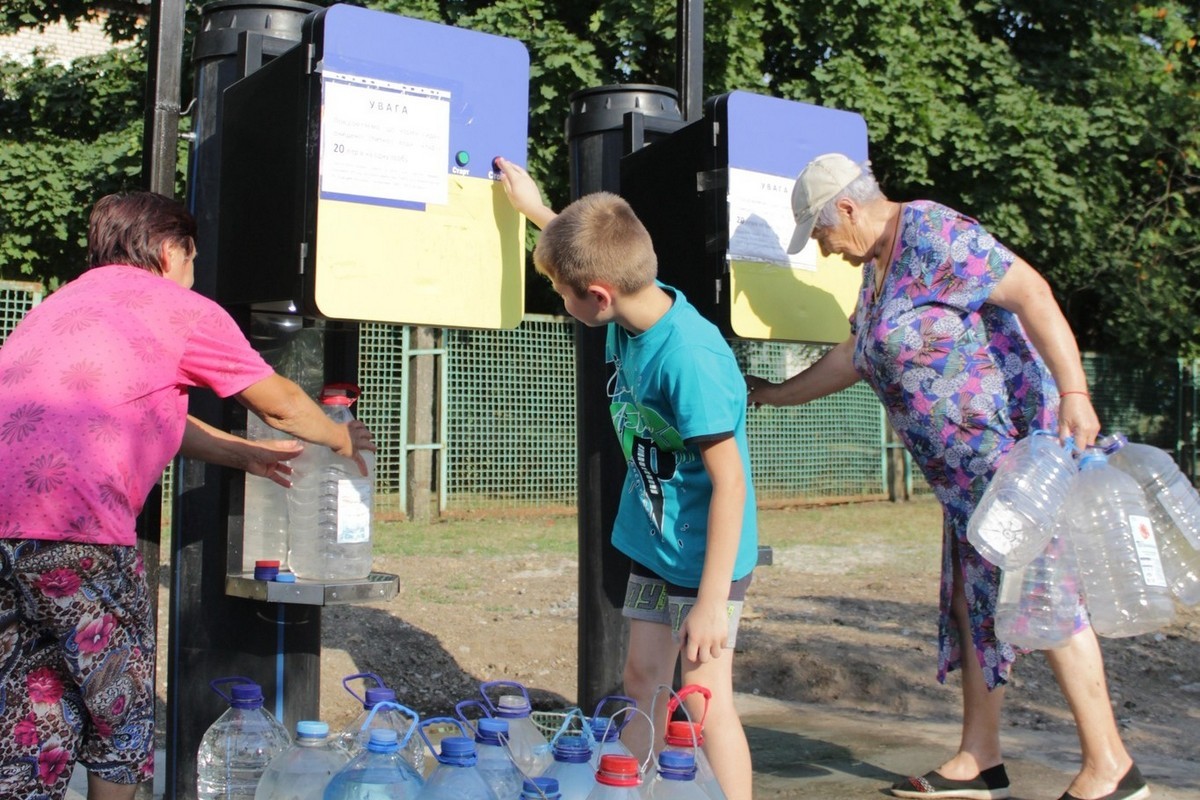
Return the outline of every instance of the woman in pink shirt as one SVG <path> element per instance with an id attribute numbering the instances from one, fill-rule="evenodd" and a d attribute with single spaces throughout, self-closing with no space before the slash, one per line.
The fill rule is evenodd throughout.
<path id="1" fill-rule="evenodd" d="M 286 460 L 301 452 L 299 443 L 251 443 L 187 416 L 187 390 L 195 385 L 238 400 L 276 429 L 361 462 L 360 451 L 375 449 L 363 423 L 334 424 L 296 384 L 272 371 L 220 305 L 192 291 L 195 221 L 180 203 L 156 194 L 141 192 L 107 196 L 95 203 L 88 226 L 89 269 L 30 312 L 0 350 L 0 658 L 0 796 L 63 796 L 76 759 L 88 766 L 90 798 L 132 798 L 136 783 L 152 778 L 155 644 L 149 592 L 135 545 L 135 519 L 155 482 L 175 454 L 242 469 L 288 485 Z"/>

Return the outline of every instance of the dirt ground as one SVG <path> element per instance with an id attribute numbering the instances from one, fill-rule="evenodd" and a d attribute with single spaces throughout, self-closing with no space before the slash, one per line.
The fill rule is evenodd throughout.
<path id="1" fill-rule="evenodd" d="M 553 711 L 573 704 L 575 698 L 577 633 L 576 559 L 527 553 L 507 556 L 481 556 L 377 558 L 375 568 L 401 576 L 400 596 L 387 603 L 325 609 L 321 716 L 335 726 L 347 723 L 359 711 L 341 686 L 341 677 L 355 672 L 374 671 L 396 690 L 400 701 L 427 716 L 448 714 L 457 700 L 475 697 L 484 680 L 512 680 L 528 686 L 536 708 Z M 774 563 L 755 572 L 735 658 L 735 686 L 740 692 L 843 709 L 927 719 L 956 719 L 958 706 L 957 677 L 943 686 L 936 683 L 936 531 L 913 553 L 889 553 L 877 548 L 827 545 L 793 545 L 773 548 Z M 1128 639 L 1102 640 L 1113 704 L 1130 751 L 1200 761 L 1200 609 L 1179 607 L 1176 623 L 1158 633 Z M 1006 725 L 1071 734 L 1074 726 L 1043 655 L 1033 654 L 1020 659 L 1006 703 Z M 805 509 L 765 513 L 773 525 L 807 525 Z M 895 506 L 895 514 L 932 513 L 928 507 Z"/>

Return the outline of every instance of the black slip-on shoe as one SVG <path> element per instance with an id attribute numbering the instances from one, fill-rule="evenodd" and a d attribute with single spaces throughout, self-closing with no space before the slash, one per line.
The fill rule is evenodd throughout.
<path id="1" fill-rule="evenodd" d="M 1120 781 L 1114 791 L 1094 800 L 1142 800 L 1149 797 L 1151 793 L 1148 785 L 1134 763 Z M 1066 791 L 1058 800 L 1083 800 Z"/>
<path id="2" fill-rule="evenodd" d="M 1003 763 L 980 772 L 975 778 L 968 780 L 954 780 L 946 778 L 934 770 L 922 776 L 908 778 L 893 785 L 890 792 L 895 796 L 905 798 L 954 798 L 960 800 L 1005 800 L 1010 797 L 1010 785 Z"/>

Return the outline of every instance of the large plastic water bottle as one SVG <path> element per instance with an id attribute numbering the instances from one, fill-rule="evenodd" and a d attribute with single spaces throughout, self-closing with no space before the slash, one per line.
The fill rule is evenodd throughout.
<path id="1" fill-rule="evenodd" d="M 1050 432 L 1039 430 L 1016 442 L 998 461 L 995 472 L 968 523 L 967 539 L 989 562 L 1006 570 L 1026 565 L 1043 551 L 1053 531 L 1053 524 L 1066 497 L 1076 466 L 1068 450 Z"/>
<path id="2" fill-rule="evenodd" d="M 254 796 L 255 800 L 322 800 L 326 787 L 334 774 L 340 770 L 348 761 L 346 754 L 334 744 L 329 735 L 329 725 L 322 721 L 299 721 L 296 726 L 296 735 L 293 745 L 269 763 L 259 782 Z"/>
<path id="3" fill-rule="evenodd" d="M 1107 463 L 1107 458 L 1097 450 L 1089 450 L 1080 461 L 1080 469 L 1064 506 L 1064 520 L 1074 551 L 1092 624 L 1097 634 L 1110 637 L 1133 636 L 1158 629 L 1171 621 L 1174 611 L 1158 553 L 1153 526 L 1142 490 L 1133 478 Z"/>
<path id="4" fill-rule="evenodd" d="M 437 763 L 418 796 L 419 800 L 508 800 L 498 796 L 478 768 L 478 762 L 474 741 L 467 734 L 465 726 L 457 720 L 449 717 L 427 718 L 420 726 L 421 737 L 435 755 Z M 445 736 L 440 743 L 440 752 L 426 736 L 425 727 L 435 723 L 456 725 L 463 735 L 459 736 Z"/>
<path id="5" fill-rule="evenodd" d="M 242 572 L 252 572 L 256 560 L 273 560 L 285 565 L 288 555 L 288 490 L 268 478 L 246 473 L 244 487 L 243 539 L 242 552 Z M 287 440 L 291 438 L 267 425 L 255 413 L 247 412 L 247 440 L 254 441 Z"/>
<path id="6" fill-rule="evenodd" d="M 663 751 L 658 758 L 657 774 L 646 788 L 645 797 L 651 800 L 709 800 L 709 796 L 696 782 L 696 766 L 692 753 L 677 751 Z"/>
<path id="7" fill-rule="evenodd" d="M 557 780 L 563 800 L 586 800 L 596 785 L 596 767 L 591 764 L 592 749 L 587 739 L 576 735 L 559 735 L 553 745 L 553 762 L 543 774 Z"/>
<path id="8" fill-rule="evenodd" d="M 533 778 L 526 779 L 523 783 L 521 792 L 518 800 L 564 800 L 557 780 L 551 777 L 540 776 Z"/>
<path id="9" fill-rule="evenodd" d="M 503 800 L 516 797 L 521 791 L 525 778 L 509 756 L 507 748 L 509 726 L 507 720 L 488 718 L 482 718 L 477 721 L 475 729 L 475 740 L 477 759 L 477 768 L 497 796 Z"/>
<path id="10" fill-rule="evenodd" d="M 291 462 L 293 487 L 288 494 L 290 530 L 288 564 L 297 577 L 321 581 L 364 579 L 371 572 L 371 514 L 373 502 L 373 453 L 362 452 L 369 474 L 363 477 L 355 460 L 339 456 L 327 447 L 311 446 Z M 353 419 L 349 408 L 359 395 L 358 387 L 348 384 L 330 384 L 323 388 L 320 400 L 325 414 L 337 423 L 346 423 Z"/>
<path id="11" fill-rule="evenodd" d="M 373 729 L 370 735 L 366 749 L 333 776 L 325 792 L 324 800 L 414 800 L 424 785 L 424 780 L 400 754 L 400 743 L 394 730 L 388 729 Z"/>
<path id="12" fill-rule="evenodd" d="M 698 684 L 688 684 L 672 695 L 667 707 L 667 723 L 664 738 L 663 753 L 672 751 L 687 753 L 692 756 L 696 769 L 695 782 L 711 800 L 727 800 L 722 790 L 703 748 L 704 743 L 703 724 L 711 697 L 711 692 L 705 687 Z M 705 701 L 703 712 L 699 721 L 679 720 L 673 719 L 680 703 L 690 694 L 699 694 Z"/>
<path id="13" fill-rule="evenodd" d="M 398 740 L 402 741 L 401 754 L 418 773 L 424 776 L 426 772 L 425 746 L 415 731 L 420 719 L 415 713 L 398 703 L 395 691 L 385 685 L 383 680 L 376 673 L 353 673 L 342 680 L 345 690 L 362 705 L 362 710 L 357 717 L 338 733 L 335 739 L 337 744 L 352 758 L 364 751 L 372 729 L 387 728 L 397 731 Z M 352 681 L 363 679 L 364 691 L 362 696 L 358 695 L 351 686 Z M 366 686 L 367 680 L 374 681 L 375 686 Z"/>
<path id="14" fill-rule="evenodd" d="M 596 786 L 589 795 L 589 800 L 642 800 L 641 779 L 638 762 L 635 757 L 610 754 L 602 757 L 596 773 Z"/>
<path id="15" fill-rule="evenodd" d="M 999 639 L 1029 650 L 1049 650 L 1065 645 L 1075 631 L 1080 607 L 1080 583 L 1073 548 L 1062 532 L 1053 535 L 1042 553 L 1026 566 L 1002 571 L 996 614 L 996 634 Z"/>
<path id="16" fill-rule="evenodd" d="M 253 800 L 259 782 L 269 763 L 291 746 L 290 735 L 280 722 L 263 707 L 263 694 L 260 686 L 248 678 L 232 676 L 211 681 L 210 687 L 229 703 L 229 708 L 219 716 L 203 735 L 197 755 L 197 795 L 200 800 Z M 229 684 L 229 695 L 219 687 Z"/>
<path id="17" fill-rule="evenodd" d="M 540 776 L 553 760 L 550 744 L 530 718 L 532 709 L 526 688 L 518 683 L 507 681 L 492 681 L 481 684 L 481 694 L 491 716 L 507 720 L 510 729 L 509 750 L 516 765 L 528 777 Z M 520 694 L 509 693 L 501 694 L 494 704 L 488 692 L 497 689 L 516 689 Z"/>
<path id="18" fill-rule="evenodd" d="M 1142 488 L 1146 496 L 1158 543 L 1161 560 L 1169 588 L 1184 604 L 1193 605 L 1200 601 L 1200 495 L 1167 452 L 1145 444 L 1130 443 L 1123 435 L 1117 434 L 1109 438 L 1106 448 L 1110 464 L 1132 476 Z"/>

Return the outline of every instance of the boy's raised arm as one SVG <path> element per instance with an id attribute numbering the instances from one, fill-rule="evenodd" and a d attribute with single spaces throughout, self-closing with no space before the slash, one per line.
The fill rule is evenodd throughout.
<path id="1" fill-rule="evenodd" d="M 540 229 L 558 215 L 544 203 L 539 187 L 522 167 L 498 156 L 494 161 L 501 174 L 501 183 L 510 202 L 517 211 L 524 215 Z"/>

